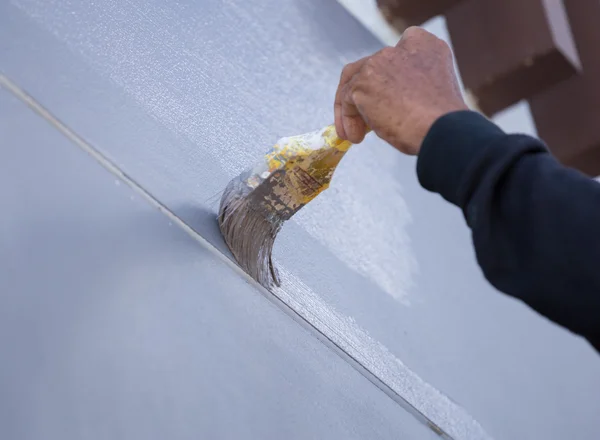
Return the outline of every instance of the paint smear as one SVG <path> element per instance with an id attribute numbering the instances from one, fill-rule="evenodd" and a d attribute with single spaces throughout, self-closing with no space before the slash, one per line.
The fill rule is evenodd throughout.
<path id="1" fill-rule="evenodd" d="M 289 44 L 307 46 L 306 53 L 321 43 L 310 20 L 294 20 L 292 29 L 288 18 L 303 13 L 293 1 L 285 11 L 274 11 L 267 2 L 244 6 L 235 1 L 208 3 L 203 14 L 182 3 L 145 3 L 141 9 L 138 2 L 110 0 L 89 3 L 76 0 L 11 0 L 14 4 L 83 56 L 89 64 L 116 83 L 163 125 L 213 152 L 215 144 L 222 147 L 213 158 L 232 177 L 249 167 L 282 135 L 293 135 L 316 129 L 315 120 L 328 124 L 332 118 L 331 104 L 316 104 L 306 97 L 332 96 L 338 79 L 326 73 L 339 71 L 345 61 L 309 55 L 299 60 Z M 312 209 L 300 211 L 294 220 L 343 262 L 404 304 L 408 304 L 408 295 L 417 267 L 406 228 L 410 221 L 409 212 L 393 173 L 382 170 L 383 164 L 366 148 L 360 152 L 351 151 L 338 168 L 331 188 L 310 204 Z M 230 38 L 198 38 L 198 27 L 218 28 L 225 35 L 232 22 L 246 30 L 242 39 L 235 31 Z M 272 109 L 264 100 L 265 93 L 290 102 Z M 271 36 L 275 28 L 294 35 L 294 41 L 287 43 Z M 257 144 L 249 145 L 244 135 L 245 127 L 253 127 Z M 246 50 L 253 59 L 227 57 L 230 51 L 239 54 Z M 257 63 L 255 47 L 263 47 L 264 63 Z M 218 102 L 223 105 L 210 105 L 211 112 L 205 112 L 203 103 Z M 257 83 L 267 84 L 268 92 L 258 91 Z M 232 109 L 238 102 L 245 108 L 244 113 Z M 394 219 L 393 229 L 380 219 Z M 345 52 L 344 57 L 356 58 L 365 55 L 357 52 L 354 56 Z M 272 127 L 287 131 L 274 133 Z"/>
<path id="2" fill-rule="evenodd" d="M 323 335 L 404 400 L 398 403 L 407 404 L 418 411 L 443 430 L 457 439 L 490 439 L 482 427 L 461 408 L 453 403 L 444 395 L 431 386 L 410 370 L 383 345 L 373 339 L 351 318 L 338 313 L 332 306 L 324 301 L 297 277 L 284 269 L 281 274 L 287 289 L 276 288 L 272 293 L 258 285 L 255 286 L 266 296 L 274 295 Z M 11 81 L 0 73 L 0 86 L 4 86 L 85 152 L 91 155 L 108 171 L 124 182 L 138 194 L 165 214 L 169 220 L 168 225 L 175 223 L 226 264 L 236 273 L 252 284 L 256 283 L 237 264 L 210 244 L 187 224 L 173 214 L 149 193 L 98 152 L 90 145 L 26 95 Z"/>
<path id="3" fill-rule="evenodd" d="M 413 254 L 407 228 L 411 221 L 409 209 L 402 195 L 399 183 L 391 177 L 393 173 L 386 170 L 384 163 L 372 154 L 377 149 L 370 149 L 366 146 L 356 146 L 348 152 L 335 173 L 331 186 L 308 206 L 296 214 L 296 220 L 313 236 L 330 249 L 352 269 L 369 279 L 394 298 L 407 305 L 409 301 L 409 291 L 413 284 L 413 277 L 419 267 Z M 371 172 L 365 173 L 366 170 L 379 170 L 377 174 Z M 392 228 L 389 224 L 391 218 L 394 222 Z"/>
<path id="4" fill-rule="evenodd" d="M 201 144 L 218 145 L 223 137 L 222 130 L 230 124 L 249 124 L 258 117 L 248 110 L 248 120 L 230 121 L 229 108 L 217 106 L 216 113 L 204 114 L 198 107 L 198 99 L 237 102 L 244 93 L 251 94 L 254 86 L 241 76 L 239 89 L 227 88 L 219 82 L 219 75 L 204 75 L 196 50 L 188 50 L 185 46 L 192 43 L 157 25 L 148 16 L 155 14 L 169 14 L 168 10 L 155 10 L 149 5 L 143 10 L 128 2 L 95 2 L 88 4 L 65 0 L 58 5 L 57 0 L 11 0 L 19 7 L 84 56 L 87 61 L 118 84 L 161 123 Z M 307 214 L 298 218 L 299 223 L 331 248 L 353 268 L 368 275 L 376 274 L 377 281 L 391 294 L 400 299 L 405 297 L 415 265 L 410 256 L 410 244 L 404 230 L 410 219 L 397 183 L 385 175 L 392 175 L 385 163 L 360 147 L 356 147 L 336 174 L 335 187 L 314 203 L 318 219 Z M 284 268 L 280 271 L 285 288 L 274 292 L 281 300 L 406 401 L 456 439 L 486 439 L 490 438 L 470 415 L 410 370 L 383 345 L 370 337 L 354 320 L 339 313 L 297 277 Z M 241 151 L 237 149 L 222 150 L 221 165 L 234 176 L 265 150 L 263 145 L 257 145 Z M 307 127 L 314 122 L 315 110 L 300 99 L 289 107 L 305 109 L 293 123 Z M 273 124 L 288 127 L 290 109 L 285 106 L 271 113 Z M 156 47 L 163 47 L 170 55 L 170 70 L 156 60 Z M 395 231 L 388 232 L 373 212 L 379 212 L 382 218 L 395 218 Z M 298 75 L 312 77 L 317 85 L 322 78 L 316 65 Z M 175 23 L 191 34 L 194 28 L 171 17 L 161 17 L 159 22 Z M 237 130 L 227 131 L 229 145 L 245 139 Z M 382 190 L 396 201 L 392 204 L 380 205 L 373 200 L 383 200 Z M 269 127 L 258 125 L 257 132 L 266 139 L 272 136 Z M 339 67 L 339 59 L 331 67 L 326 59 L 319 65 L 325 71 Z M 235 69 L 223 58 L 222 69 Z M 207 15 L 196 20 L 212 20 L 211 13 Z M 253 110 L 262 111 L 264 106 L 259 104 Z M 375 170 L 377 174 L 369 175 L 364 170 Z M 210 52 L 210 42 L 202 42 Z M 280 84 L 287 78 L 280 78 L 274 84 Z M 328 115 L 316 115 L 325 120 Z"/>
<path id="5" fill-rule="evenodd" d="M 492 439 L 466 411 L 414 373 L 397 358 L 383 345 L 369 336 L 354 320 L 339 313 L 322 299 L 298 278 L 286 270 L 280 270 L 280 277 L 285 286 L 293 286 L 293 288 L 275 289 L 274 294 L 301 316 L 395 392 L 409 404 L 436 424 L 455 439 Z"/>

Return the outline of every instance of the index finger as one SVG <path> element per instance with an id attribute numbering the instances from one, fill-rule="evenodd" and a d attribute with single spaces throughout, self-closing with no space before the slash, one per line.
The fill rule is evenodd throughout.
<path id="1" fill-rule="evenodd" d="M 338 135 L 343 139 L 346 139 L 346 134 L 342 122 L 342 105 L 343 91 L 347 83 L 351 80 L 354 75 L 360 71 L 365 62 L 370 57 L 365 57 L 355 62 L 350 63 L 345 66 L 342 71 L 334 102 L 334 116 L 336 131 Z"/>

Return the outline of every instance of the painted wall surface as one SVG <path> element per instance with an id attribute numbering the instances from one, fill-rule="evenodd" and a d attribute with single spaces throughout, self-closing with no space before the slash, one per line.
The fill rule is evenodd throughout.
<path id="1" fill-rule="evenodd" d="M 0 194 L 5 210 L 0 219 L 0 345 L 3 354 L 0 378 L 0 439 L 287 439 L 439 438 L 314 336 L 314 332 L 302 326 L 233 272 L 225 262 L 172 221 L 14 97 L 0 88 L 0 129 L 4 155 L 0 167 Z"/>
<path id="2" fill-rule="evenodd" d="M 0 70 L 219 250 L 226 253 L 214 220 L 220 191 L 232 177 L 248 166 L 282 135 L 296 134 L 318 128 L 332 121 L 332 99 L 342 65 L 380 49 L 382 45 L 335 2 L 316 0 L 215 1 L 140 1 L 13 0 L 0 3 Z M 457 438 L 569 438 L 592 438 L 600 428 L 600 359 L 585 342 L 546 321 L 521 304 L 495 292 L 483 278 L 475 262 L 468 231 L 458 210 L 418 187 L 412 159 L 404 157 L 373 136 L 348 154 L 327 191 L 286 225 L 276 244 L 276 256 L 285 284 L 273 294 L 376 378 L 378 385 L 407 408 L 412 407 Z M 243 295 L 235 272 L 220 274 L 226 295 Z"/>

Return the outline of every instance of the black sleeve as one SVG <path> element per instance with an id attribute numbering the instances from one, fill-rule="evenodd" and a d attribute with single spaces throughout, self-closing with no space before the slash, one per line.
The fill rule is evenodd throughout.
<path id="1" fill-rule="evenodd" d="M 432 127 L 422 145 L 417 164 L 418 177 L 423 187 L 439 194 L 447 200 L 461 208 L 471 230 L 478 262 L 486 277 L 498 290 L 522 300 L 535 310 L 555 322 L 588 339 L 595 348 L 600 351 L 600 184 L 578 172 L 563 166 L 554 159 L 540 140 L 524 135 L 509 135 L 480 114 L 468 110 L 443 115 Z"/>

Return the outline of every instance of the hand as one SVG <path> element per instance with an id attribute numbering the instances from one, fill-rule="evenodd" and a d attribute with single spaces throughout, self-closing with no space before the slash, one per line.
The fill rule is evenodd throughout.
<path id="1" fill-rule="evenodd" d="M 406 30 L 396 47 L 388 47 L 373 55 L 347 65 L 343 70 L 335 100 L 335 125 L 339 137 L 359 144 L 364 138 L 369 127 L 380 137 L 402 152 L 412 155 L 417 155 L 426 135 L 432 125 L 440 116 L 453 111 L 467 109 L 460 91 L 454 67 L 451 50 L 446 43 L 421 28 L 411 27 Z"/>

